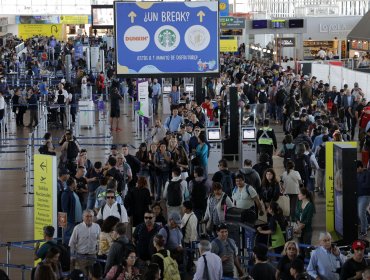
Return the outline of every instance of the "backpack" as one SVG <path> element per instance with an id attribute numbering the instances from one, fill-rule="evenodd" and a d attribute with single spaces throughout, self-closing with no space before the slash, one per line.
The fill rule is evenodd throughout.
<path id="1" fill-rule="evenodd" d="M 122 210 L 121 209 L 121 204 L 119 203 L 117 203 L 117 207 L 120 217 L 121 217 Z M 104 207 L 105 209 L 106 204 L 104 204 L 101 209 L 101 214 L 103 218 Z"/>
<path id="2" fill-rule="evenodd" d="M 324 145 L 320 145 L 320 150 L 319 148 L 317 160 L 318 164 L 321 169 L 325 169 L 325 163 L 326 153 L 325 149 L 326 150 Z"/>
<path id="3" fill-rule="evenodd" d="M 77 144 L 73 141 L 69 141 L 68 143 L 67 150 L 67 159 L 71 160 L 75 160 L 78 155 L 79 151 Z"/>
<path id="4" fill-rule="evenodd" d="M 54 155 L 55 157 L 56 153 L 54 152 L 49 152 L 47 145 L 46 144 L 41 146 L 40 146 L 38 150 L 40 154 L 49 155 Z"/>
<path id="5" fill-rule="evenodd" d="M 207 189 L 205 185 L 207 178 L 206 178 L 199 182 L 193 181 L 193 185 L 191 197 L 191 201 L 193 204 L 193 208 L 196 209 L 206 209 L 207 205 L 206 196 L 207 198 Z"/>
<path id="6" fill-rule="evenodd" d="M 259 91 L 258 96 L 258 100 L 260 104 L 268 103 L 267 102 L 267 93 L 264 91 Z"/>
<path id="7" fill-rule="evenodd" d="M 279 90 L 276 95 L 276 105 L 279 106 L 283 106 L 286 98 L 285 90 Z"/>
<path id="8" fill-rule="evenodd" d="M 296 148 L 295 144 L 294 147 L 290 149 L 289 150 L 285 144 L 284 145 L 284 160 L 283 162 L 285 167 L 287 163 L 290 160 L 294 160 L 295 152 L 295 148 Z"/>
<path id="9" fill-rule="evenodd" d="M 181 279 L 180 276 L 177 263 L 170 255 L 170 253 L 167 249 L 167 255 L 165 258 L 162 254 L 158 253 L 155 254 L 163 260 L 164 271 L 163 272 L 163 280 L 179 280 Z"/>
<path id="10" fill-rule="evenodd" d="M 181 184 L 182 180 L 178 180 L 180 181 L 170 181 L 167 188 L 167 200 L 168 206 L 177 207 L 175 206 L 180 206 L 182 203 L 182 199 Z"/>
<path id="11" fill-rule="evenodd" d="M 221 171 L 220 171 L 222 175 L 220 183 L 222 185 L 222 189 L 227 195 L 231 197 L 231 193 L 233 188 L 233 183 L 231 175 L 231 172 L 225 173 L 227 172 Z"/>
<path id="12" fill-rule="evenodd" d="M 304 184 L 306 186 L 309 176 L 309 169 L 310 163 L 308 158 L 306 155 L 302 155 L 304 156 L 295 157 L 294 161 L 295 167 L 294 169 L 299 172 L 299 173 Z"/>

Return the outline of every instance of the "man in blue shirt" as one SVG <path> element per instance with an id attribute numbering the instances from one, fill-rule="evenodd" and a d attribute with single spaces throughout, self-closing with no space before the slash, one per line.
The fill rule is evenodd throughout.
<path id="1" fill-rule="evenodd" d="M 178 111 L 177 107 L 174 107 L 172 110 L 172 115 L 168 117 L 167 118 L 165 121 L 164 126 L 167 130 L 173 133 L 178 131 L 180 126 L 183 122 L 183 118 L 178 115 Z"/>
<path id="2" fill-rule="evenodd" d="M 152 93 L 152 97 L 153 111 L 155 115 L 158 115 L 158 104 L 161 93 L 161 86 L 158 82 L 156 78 L 155 80 L 154 78 L 152 88 L 153 92 Z"/>
<path id="3" fill-rule="evenodd" d="M 311 257 L 307 270 L 308 274 L 314 279 L 329 280 L 339 280 L 339 272 L 340 268 L 344 263 L 346 259 L 344 255 L 342 255 L 337 247 L 333 246 L 331 242 L 332 240 L 330 233 L 326 232 L 322 232 L 319 237 L 320 245 L 317 249 L 313 251 Z"/>
<path id="4" fill-rule="evenodd" d="M 177 87 L 175 84 L 172 88 L 171 94 L 170 92 L 169 95 L 169 101 L 171 105 L 172 106 L 177 105 L 179 104 L 180 96 L 180 92 L 179 92 Z"/>

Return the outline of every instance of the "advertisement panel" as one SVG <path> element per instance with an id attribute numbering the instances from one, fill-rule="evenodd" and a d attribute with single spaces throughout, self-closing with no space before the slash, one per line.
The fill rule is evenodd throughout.
<path id="1" fill-rule="evenodd" d="M 229 14 L 229 1 L 227 0 L 219 0 L 219 16 L 222 17 L 227 17 Z"/>
<path id="2" fill-rule="evenodd" d="M 142 116 L 147 117 L 147 119 L 150 115 L 149 110 L 149 92 L 148 88 L 149 84 L 148 81 L 138 81 L 138 96 L 140 104 L 139 114 Z"/>
<path id="3" fill-rule="evenodd" d="M 334 240 L 336 238 L 334 223 L 335 216 L 334 207 L 334 164 L 332 159 L 334 158 L 334 144 L 339 144 L 343 142 L 326 142 L 325 146 L 326 158 L 326 162 L 325 166 L 325 170 L 326 202 L 326 231 L 332 233 Z M 357 148 L 357 142 L 345 142 L 345 143 Z M 338 165 L 337 169 L 340 166 Z"/>
<path id="4" fill-rule="evenodd" d="M 60 23 L 63 24 L 88 24 L 89 22 L 88 15 L 63 15 L 61 16 L 60 17 Z"/>
<path id="5" fill-rule="evenodd" d="M 60 24 L 19 24 L 18 27 L 18 37 L 25 39 L 31 38 L 37 35 L 46 36 L 51 37 L 49 36 L 53 36 L 58 40 L 62 40 L 62 25 Z"/>
<path id="6" fill-rule="evenodd" d="M 246 26 L 246 22 L 244 18 L 228 17 L 223 17 L 221 18 L 220 19 L 220 25 L 221 29 L 244 29 Z"/>
<path id="7" fill-rule="evenodd" d="M 214 76 L 219 72 L 219 41 L 218 2 L 115 2 L 115 23 L 117 58 L 117 74 L 129 77 L 158 76 L 162 77 L 172 75 L 191 75 Z"/>
<path id="8" fill-rule="evenodd" d="M 34 239 L 36 240 L 43 239 L 43 226 L 51 225 L 57 228 L 57 161 L 55 156 L 36 154 L 34 156 Z"/>
<path id="9" fill-rule="evenodd" d="M 238 44 L 236 39 L 232 39 L 230 40 L 220 40 L 220 52 L 237 52 L 238 50 Z"/>
<path id="10" fill-rule="evenodd" d="M 94 29 L 107 28 L 113 28 L 114 22 L 114 14 L 113 5 L 92 5 L 91 8 L 92 22 L 92 26 Z"/>

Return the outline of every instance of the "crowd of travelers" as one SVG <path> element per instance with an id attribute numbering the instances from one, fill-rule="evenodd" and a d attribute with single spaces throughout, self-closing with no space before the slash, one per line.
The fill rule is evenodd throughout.
<path id="1" fill-rule="evenodd" d="M 40 154 L 58 155 L 57 212 L 67 212 L 67 225 L 63 232 L 48 225 L 44 229 L 45 244 L 35 247 L 35 260 L 42 260 L 33 270 L 32 279 L 210 279 L 349 279 L 370 279 L 370 270 L 365 259 L 365 251 L 369 246 L 367 240 L 367 208 L 370 202 L 370 173 L 367 155 L 370 149 L 370 109 L 363 90 L 355 83 L 351 89 L 347 84 L 340 89 L 323 82 L 313 76 L 301 75 L 273 63 L 249 60 L 242 55 L 223 54 L 220 59 L 221 73 L 218 79 L 205 79 L 205 96 L 202 104 L 189 100 L 189 95 L 180 93 L 179 84 L 174 84 L 170 95 L 171 115 L 163 119 L 158 112 L 162 84 L 156 79 L 151 80 L 148 92 L 156 119 L 147 142 L 141 143 L 136 152 L 130 144 L 112 145 L 110 155 L 94 163 L 89 159 L 88 150 L 81 146 L 69 127 L 59 141 L 59 147 L 54 147 L 51 133 L 46 133 L 44 145 L 39 149 Z M 329 232 L 319 234 L 319 246 L 314 248 L 312 220 L 316 212 L 315 197 L 325 197 L 326 141 L 350 141 L 359 138 L 359 148 L 364 156 L 364 161 L 357 161 L 358 216 L 361 225 L 358 239 L 351 246 L 352 253 L 345 256 L 333 242 Z M 236 86 L 243 118 L 254 121 L 259 127 L 257 131 L 258 164 L 247 158 L 240 170 L 230 170 L 226 159 L 219 159 L 217 172 L 209 177 L 208 159 L 211 146 L 206 139 L 205 128 L 215 125 L 225 126 L 228 107 L 227 102 L 231 86 Z M 111 131 L 125 133 L 125 129 L 119 127 L 121 94 L 130 94 L 135 98 L 135 82 L 131 80 L 123 81 L 115 77 L 114 72 L 109 76 Z M 268 221 L 255 226 L 256 240 L 246 259 L 243 245 L 230 235 L 232 226 L 227 217 L 228 209 L 239 209 L 241 218 L 252 226 L 263 216 Z M 72 95 L 82 89 L 81 85 L 61 82 L 58 89 L 65 103 L 72 102 Z M 279 174 L 274 166 L 273 156 L 282 158 L 285 170 Z M 285 134 L 283 142 L 278 144 L 274 129 L 281 125 Z M 42 93 L 39 87 L 32 87 L 32 95 L 37 100 Z M 80 64 L 75 64 L 76 72 L 85 77 Z M 63 238 L 62 244 L 52 238 L 56 235 Z M 23 125 L 23 118 L 17 117 L 17 124 Z M 30 123 L 38 121 L 30 113 Z M 12 99 L 18 99 L 16 90 Z"/>

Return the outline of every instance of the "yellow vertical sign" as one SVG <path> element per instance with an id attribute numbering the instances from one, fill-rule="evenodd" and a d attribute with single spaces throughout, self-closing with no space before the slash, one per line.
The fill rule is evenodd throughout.
<path id="1" fill-rule="evenodd" d="M 335 232 L 334 223 L 335 212 L 334 211 L 334 166 L 333 162 L 334 144 L 343 144 L 343 142 L 326 142 L 325 147 L 326 156 L 325 171 L 325 178 L 326 200 L 326 231 L 331 233 L 334 240 L 338 237 Z M 345 142 L 345 144 L 348 144 L 354 147 L 357 147 L 357 142 Z"/>
<path id="2" fill-rule="evenodd" d="M 36 154 L 34 156 L 34 240 L 43 239 L 43 226 L 51 225 L 57 228 L 57 171 L 56 156 Z"/>

